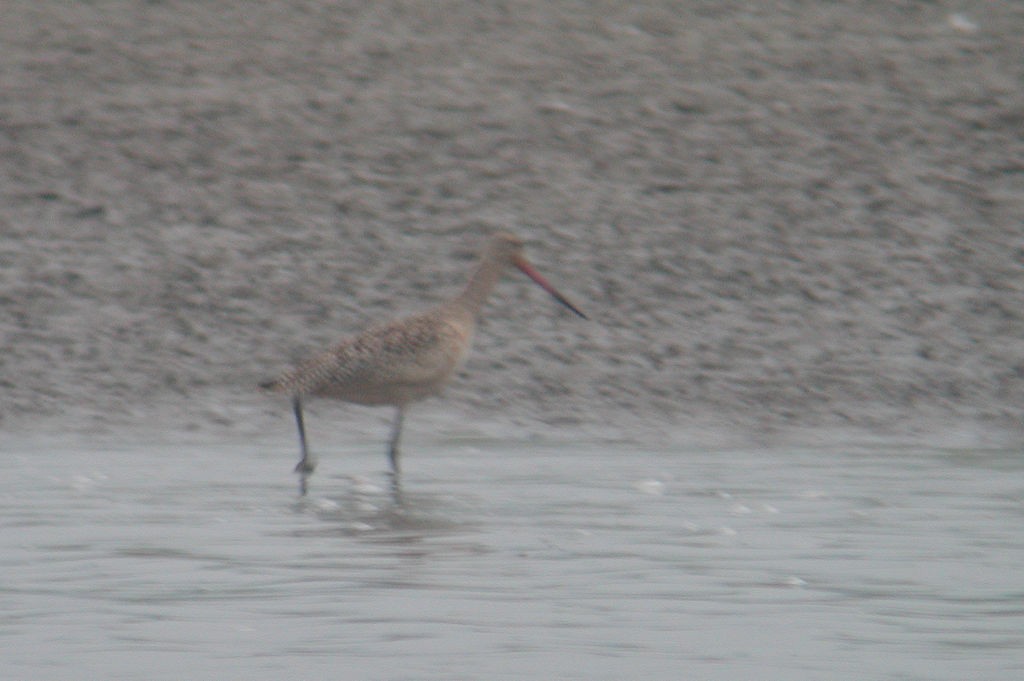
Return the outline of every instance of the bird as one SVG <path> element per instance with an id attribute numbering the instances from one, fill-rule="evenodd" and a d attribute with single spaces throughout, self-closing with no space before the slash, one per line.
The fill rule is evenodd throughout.
<path id="1" fill-rule="evenodd" d="M 303 400 L 308 397 L 324 397 L 362 405 L 391 407 L 395 409 L 387 449 L 392 480 L 397 482 L 400 471 L 399 443 L 408 405 L 437 394 L 463 364 L 470 350 L 478 318 L 486 301 L 505 271 L 511 266 L 524 273 L 558 302 L 580 318 L 587 319 L 586 315 L 546 280 L 523 255 L 524 243 L 517 235 L 499 231 L 490 236 L 466 285 L 457 295 L 422 313 L 373 326 L 322 351 L 276 378 L 259 384 L 263 390 L 289 395 L 298 433 L 301 458 L 294 469 L 300 476 L 300 494 L 306 495 L 308 477 L 315 471 L 316 463 L 308 445 L 303 413 Z"/>

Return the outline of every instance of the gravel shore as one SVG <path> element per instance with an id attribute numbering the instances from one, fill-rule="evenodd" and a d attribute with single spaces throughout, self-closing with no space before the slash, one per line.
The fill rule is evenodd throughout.
<path id="1" fill-rule="evenodd" d="M 486 234 L 501 228 L 525 237 L 533 264 L 592 317 L 576 320 L 518 274 L 509 274 L 490 303 L 471 360 L 444 396 L 411 413 L 410 432 L 487 432 L 491 428 L 574 437 L 576 433 L 638 439 L 666 433 L 708 439 L 799 440 L 814 433 L 1006 443 L 1024 439 L 1024 3 L 526 2 L 522 3 L 11 1 L 5 5 L 0 49 L 0 234 L 0 428 L 14 432 L 118 433 L 137 430 L 291 434 L 287 405 L 254 389 L 258 382 L 369 322 L 421 309 L 459 289 Z M 319 405 L 311 429 L 352 428 L 374 435 L 388 413 Z"/>

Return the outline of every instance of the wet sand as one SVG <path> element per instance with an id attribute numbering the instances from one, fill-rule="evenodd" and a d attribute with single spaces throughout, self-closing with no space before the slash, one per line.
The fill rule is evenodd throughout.
<path id="1" fill-rule="evenodd" d="M 570 317 L 518 274 L 502 284 L 487 311 L 474 355 L 445 396 L 414 413 L 416 431 L 504 428 L 572 437 L 576 431 L 640 439 L 671 431 L 707 438 L 800 439 L 814 432 L 1020 441 L 1024 411 L 1024 135 L 1024 6 L 1014 3 L 774 3 L 760 10 L 743 3 L 569 3 L 149 2 L 49 2 L 9 2 L 0 25 L 0 194 L 1 427 L 8 432 L 235 431 L 288 433 L 288 408 L 253 387 L 309 352 L 380 318 L 418 309 L 459 288 L 481 238 L 499 227 L 525 236 L 534 264 L 593 317 L 589 324 Z M 320 407 L 317 427 L 380 429 L 364 410 Z"/>

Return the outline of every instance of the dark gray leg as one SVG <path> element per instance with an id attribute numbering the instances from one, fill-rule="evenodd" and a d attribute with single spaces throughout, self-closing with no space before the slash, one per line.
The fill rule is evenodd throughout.
<path id="1" fill-rule="evenodd" d="M 399 456 L 399 444 L 404 417 L 404 408 L 400 406 L 396 409 L 395 418 L 393 422 L 389 443 L 389 457 L 392 474 L 397 477 L 400 471 Z"/>
<path id="2" fill-rule="evenodd" d="M 292 403 L 299 435 L 301 454 L 301 458 L 294 470 L 300 474 L 300 494 L 305 496 L 307 489 L 307 477 L 315 471 L 316 464 L 315 460 L 311 457 L 308 449 L 303 417 L 301 398 L 294 395 Z"/>

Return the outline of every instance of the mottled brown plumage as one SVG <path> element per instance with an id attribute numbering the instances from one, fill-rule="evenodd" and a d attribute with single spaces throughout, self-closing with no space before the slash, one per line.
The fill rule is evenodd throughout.
<path id="1" fill-rule="evenodd" d="M 426 397 L 434 393 L 445 379 L 459 367 L 468 349 L 472 332 L 468 325 L 453 323 L 436 310 L 410 318 L 371 328 L 311 358 L 275 381 L 272 386 L 274 390 L 300 396 L 327 397 L 364 405 L 403 405 Z"/>
<path id="2" fill-rule="evenodd" d="M 498 233 L 491 237 L 473 274 L 463 291 L 453 299 L 425 313 L 373 327 L 320 353 L 273 381 L 261 384 L 263 388 L 291 395 L 299 434 L 302 457 L 296 469 L 301 475 L 303 494 L 307 477 L 315 469 L 315 463 L 308 451 L 302 412 L 302 399 L 307 396 L 326 397 L 364 405 L 389 405 L 397 408 L 389 445 L 389 456 L 393 474 L 397 476 L 399 469 L 398 444 L 406 405 L 436 394 L 462 364 L 470 348 L 477 318 L 483 305 L 508 265 L 517 267 L 564 305 L 581 317 L 586 317 L 535 271 L 522 255 L 522 241 L 513 235 Z"/>

